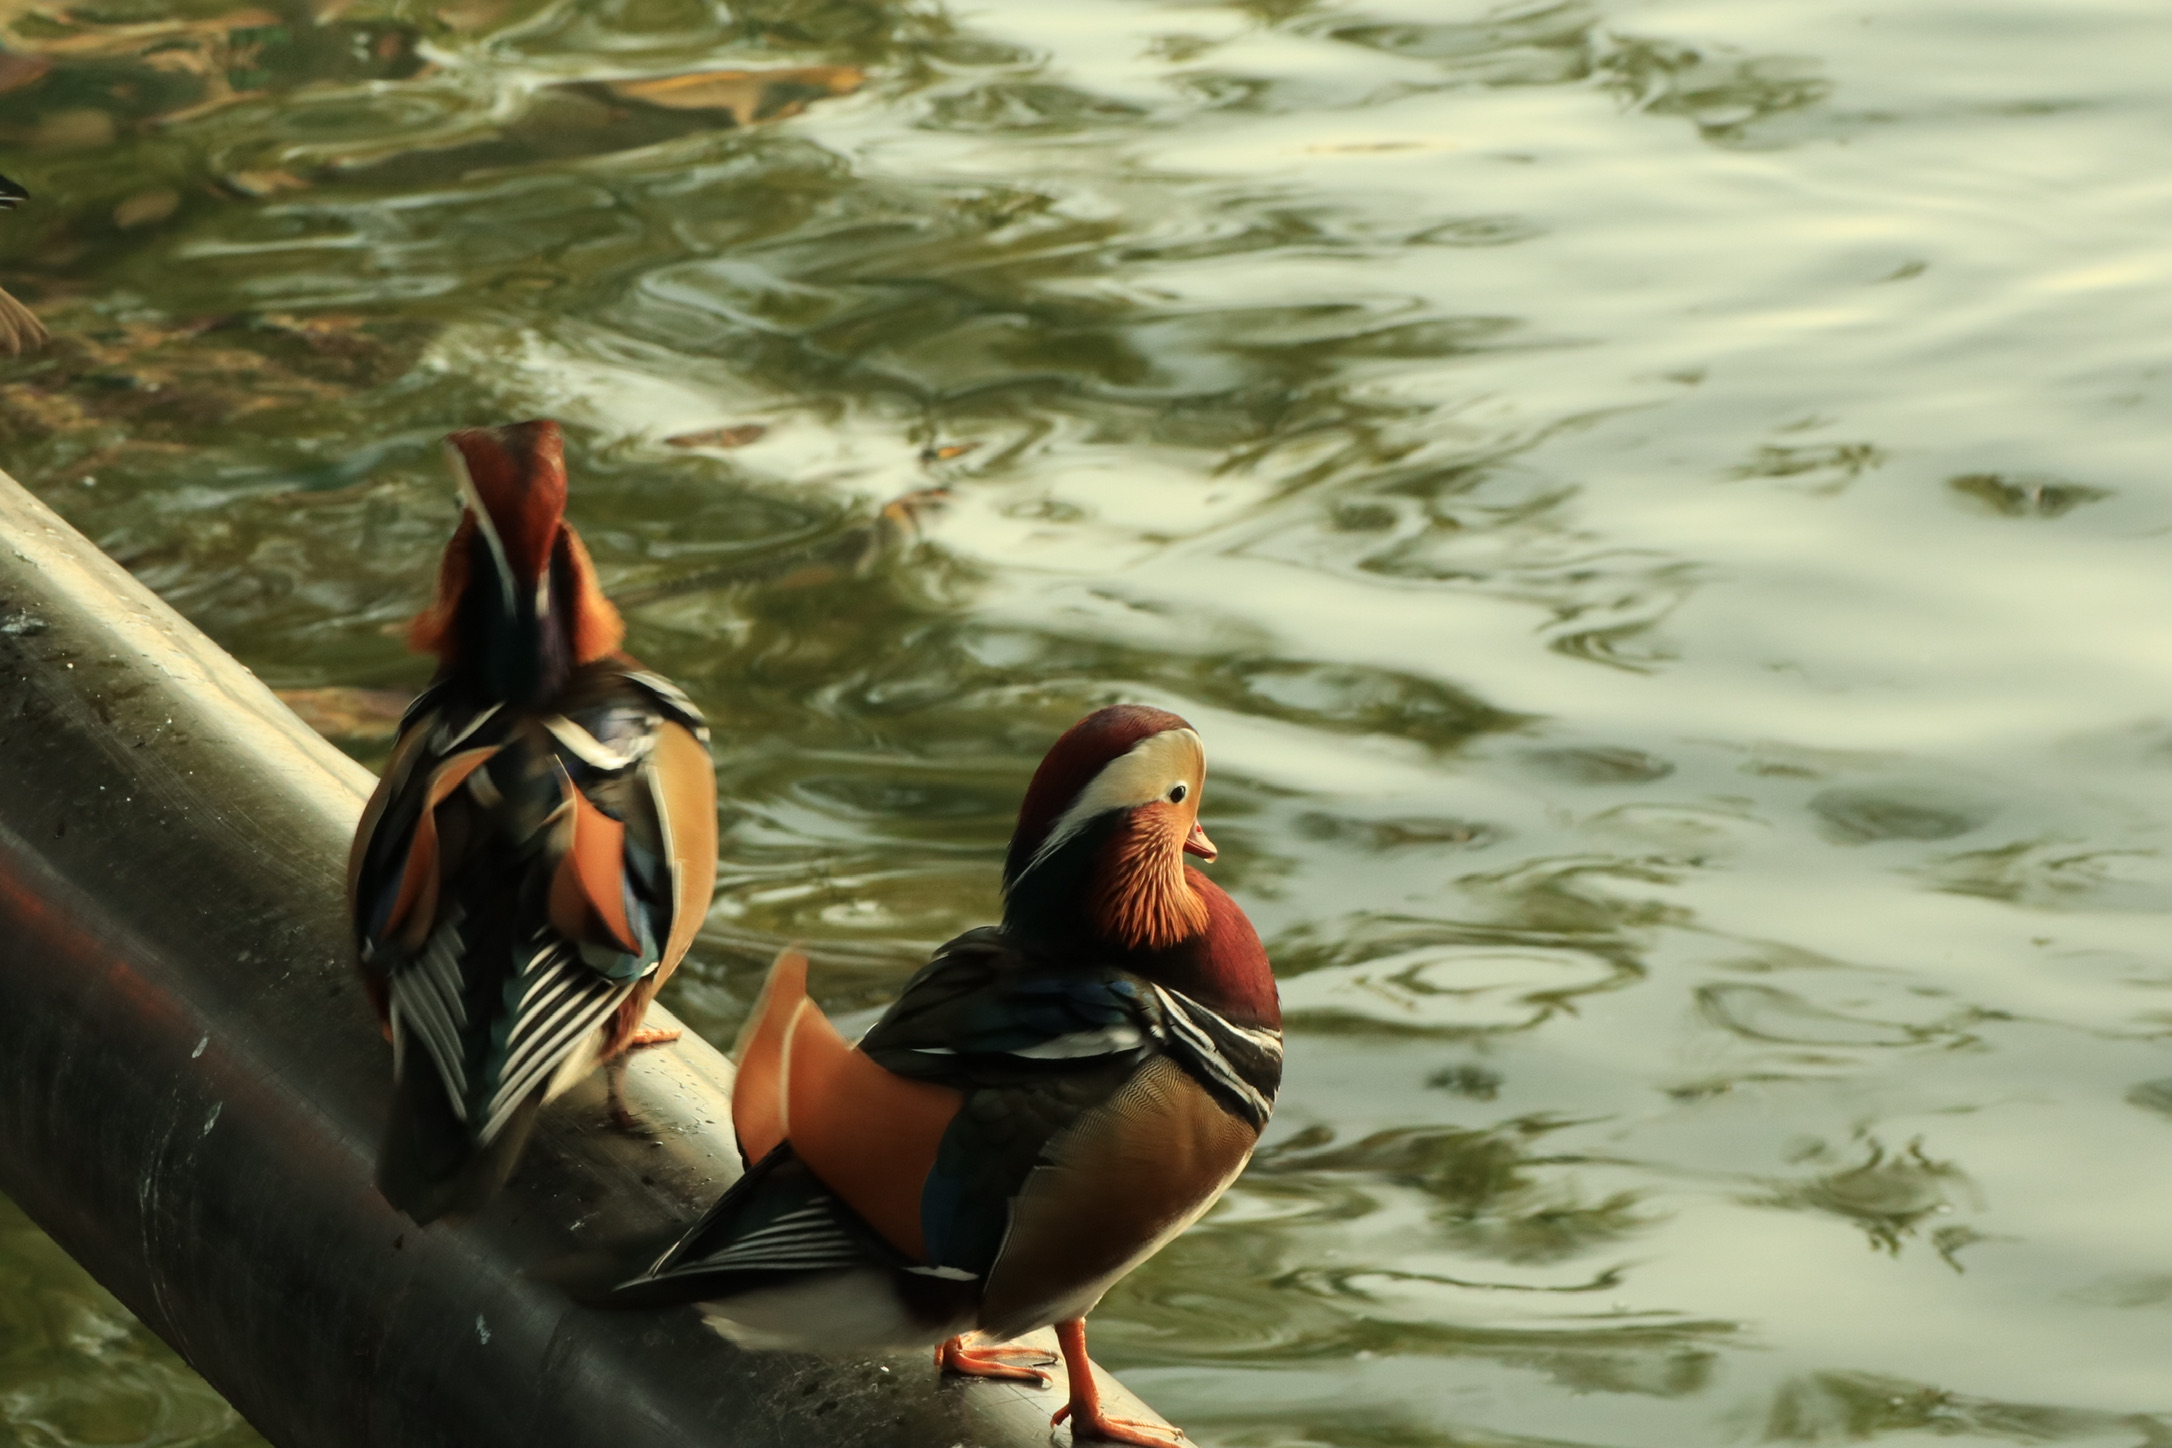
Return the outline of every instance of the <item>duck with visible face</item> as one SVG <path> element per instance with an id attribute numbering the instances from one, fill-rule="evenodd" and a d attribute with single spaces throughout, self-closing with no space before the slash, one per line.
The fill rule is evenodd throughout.
<path id="1" fill-rule="evenodd" d="M 0 355 L 13 356 L 37 348 L 48 340 L 49 334 L 33 313 L 4 289 L 0 289 Z M 29 191 L 5 176 L 0 176 L 0 211 L 12 210 L 19 202 L 29 199 Z"/>
<path id="2" fill-rule="evenodd" d="M 410 644 L 440 658 L 436 679 L 404 716 L 390 763 L 362 818 L 349 863 L 350 898 L 364 982 L 394 1052 L 395 1097 L 377 1178 L 386 1198 L 420 1223 L 479 1207 L 509 1174 L 542 1103 L 632 1047 L 675 1036 L 640 1029 L 647 1005 L 689 947 L 710 903 L 717 847 L 714 777 L 702 715 L 678 689 L 617 650 L 624 629 L 565 514 L 563 442 L 555 422 L 456 431 L 447 441 L 465 510 L 442 559 L 435 600 L 411 626 Z"/>
<path id="3" fill-rule="evenodd" d="M 1278 997 L 1265 951 L 1239 906 L 1183 858 L 1216 854 L 1197 818 L 1205 772 L 1201 739 L 1180 716 L 1130 704 L 1096 711 L 1058 740 L 1030 783 L 1005 865 L 1005 919 L 947 943 L 856 1046 L 848 1046 L 805 994 L 805 958 L 781 956 L 740 1037 L 733 1117 L 748 1173 L 658 1261 L 615 1293 L 624 1305 L 700 1301 L 718 1330 L 747 1346 L 864 1352 L 934 1345 L 942 1368 L 969 1375 L 1044 1379 L 1015 1349 L 967 1345 L 967 1333 L 995 1342 L 1054 1324 L 1067 1366 L 1074 1437 L 1166 1447 L 1169 1430 L 1104 1413 L 1085 1351 L 1083 1320 L 1109 1288 L 1212 1206 L 1246 1163 L 1268 1119 L 1282 1063 Z"/>

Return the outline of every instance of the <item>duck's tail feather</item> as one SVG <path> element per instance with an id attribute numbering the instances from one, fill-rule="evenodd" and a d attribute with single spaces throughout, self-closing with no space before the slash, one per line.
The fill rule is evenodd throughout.
<path id="1" fill-rule="evenodd" d="M 797 1160 L 788 1145 L 779 1145 L 742 1176 L 697 1223 L 639 1271 L 628 1276 L 609 1295 L 614 1306 L 643 1306 L 726 1299 L 735 1292 L 795 1275 L 858 1267 L 901 1265 L 896 1254 Z"/>
<path id="2" fill-rule="evenodd" d="M 387 1201 L 421 1225 L 446 1217 L 458 1219 L 479 1209 L 503 1185 L 521 1155 L 542 1102 L 539 1091 L 517 1108 L 489 1144 L 478 1144 L 451 1106 L 437 1073 L 426 1062 L 410 1060 L 396 1083 L 393 1107 L 379 1158 L 377 1186 Z"/>
<path id="3" fill-rule="evenodd" d="M 930 1274 L 909 1264 L 813 1175 L 785 1145 L 773 1149 L 667 1251 L 602 1297 L 595 1305 L 650 1308 L 698 1302 L 710 1327 L 744 1348 L 846 1354 L 926 1347 L 970 1327 L 980 1284 L 962 1275 Z"/>

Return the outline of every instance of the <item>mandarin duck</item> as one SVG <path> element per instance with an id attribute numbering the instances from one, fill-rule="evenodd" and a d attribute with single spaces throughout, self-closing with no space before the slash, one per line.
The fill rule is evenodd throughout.
<path id="1" fill-rule="evenodd" d="M 739 1039 L 733 1120 L 748 1172 L 668 1251 L 611 1295 L 624 1306 L 700 1301 L 713 1327 L 745 1346 L 864 1352 L 931 1346 L 945 1371 L 1046 1381 L 1022 1349 L 987 1345 L 1053 1324 L 1066 1365 L 1073 1436 L 1166 1447 L 1170 1430 L 1104 1413 L 1086 1352 L 1083 1319 L 1110 1287 L 1209 1209 L 1246 1164 L 1269 1116 L 1283 1061 L 1277 991 L 1262 944 L 1239 906 L 1182 858 L 1216 854 L 1197 818 L 1205 770 L 1201 738 L 1180 716 L 1128 704 L 1096 711 L 1061 737 L 1031 779 L 1005 865 L 1003 924 L 971 930 L 942 947 L 855 1048 L 806 997 L 804 956 L 780 955 Z"/>
<path id="2" fill-rule="evenodd" d="M 42 345 L 50 334 L 28 308 L 4 290 L 0 288 L 0 356 L 18 355 Z M 28 191 L 5 176 L 0 176 L 0 211 L 12 210 L 18 203 L 29 198 Z"/>
<path id="3" fill-rule="evenodd" d="M 628 1049 L 677 1036 L 641 1028 L 648 1004 L 689 947 L 711 901 L 717 838 L 714 776 L 702 714 L 678 688 L 618 651 L 624 625 L 600 590 L 581 538 L 563 518 L 567 490 L 561 433 L 553 421 L 454 432 L 448 446 L 465 511 L 442 558 L 434 602 L 411 625 L 410 645 L 441 660 L 436 677 L 403 718 L 389 765 L 362 818 L 349 862 L 350 901 L 365 986 L 393 1049 L 394 1101 L 377 1173 L 384 1197 L 419 1223 L 476 1209 L 509 1175 L 541 1105 Z"/>

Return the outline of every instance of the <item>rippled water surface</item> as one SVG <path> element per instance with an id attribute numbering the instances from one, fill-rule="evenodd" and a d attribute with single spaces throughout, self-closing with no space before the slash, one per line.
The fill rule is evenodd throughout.
<path id="1" fill-rule="evenodd" d="M 2172 16 L 2152 0 L 1306 3 L 382 0 L 0 0 L 0 161 L 38 200 L 0 222 L 0 272 L 58 334 L 46 355 L 0 371 L 0 461 L 370 761 L 425 667 L 398 644 L 453 511 L 435 442 L 451 426 L 550 413 L 569 425 L 580 523 L 647 659 L 686 683 L 716 718 L 727 828 L 718 905 L 671 1004 L 725 1040 L 779 940 L 810 940 L 834 1011 L 878 1006 L 931 944 L 990 916 L 1009 815 L 1039 750 L 1090 705 L 1136 697 L 1185 712 L 1209 740 L 1216 867 L 1274 948 L 1292 1026 L 1288 1084 L 1266 1149 L 1220 1211 L 1116 1291 L 1095 1319 L 1098 1351 L 1206 1446 L 2172 1441 L 2172 477 L 2172 171 Z M 255 1442 L 188 1373 L 13 1215 L 0 1220 L 0 1437 L 37 1445 Z"/>

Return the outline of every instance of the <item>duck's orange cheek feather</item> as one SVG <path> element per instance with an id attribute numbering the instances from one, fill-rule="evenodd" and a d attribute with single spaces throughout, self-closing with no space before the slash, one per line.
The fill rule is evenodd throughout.
<path id="1" fill-rule="evenodd" d="M 472 513 L 465 512 L 442 558 L 436 590 L 431 604 L 412 620 L 408 633 L 408 645 L 414 652 L 448 656 L 456 646 L 455 630 L 459 606 L 470 579 L 470 553 L 478 528 Z"/>
<path id="2" fill-rule="evenodd" d="M 1190 831 L 1190 820 L 1178 807 L 1163 802 L 1136 808 L 1126 824 L 1110 842 L 1095 873 L 1092 901 L 1095 922 L 1108 937 L 1134 949 L 1166 949 L 1201 932 L 1209 922 L 1205 906 L 1186 882 L 1180 850 Z"/>

